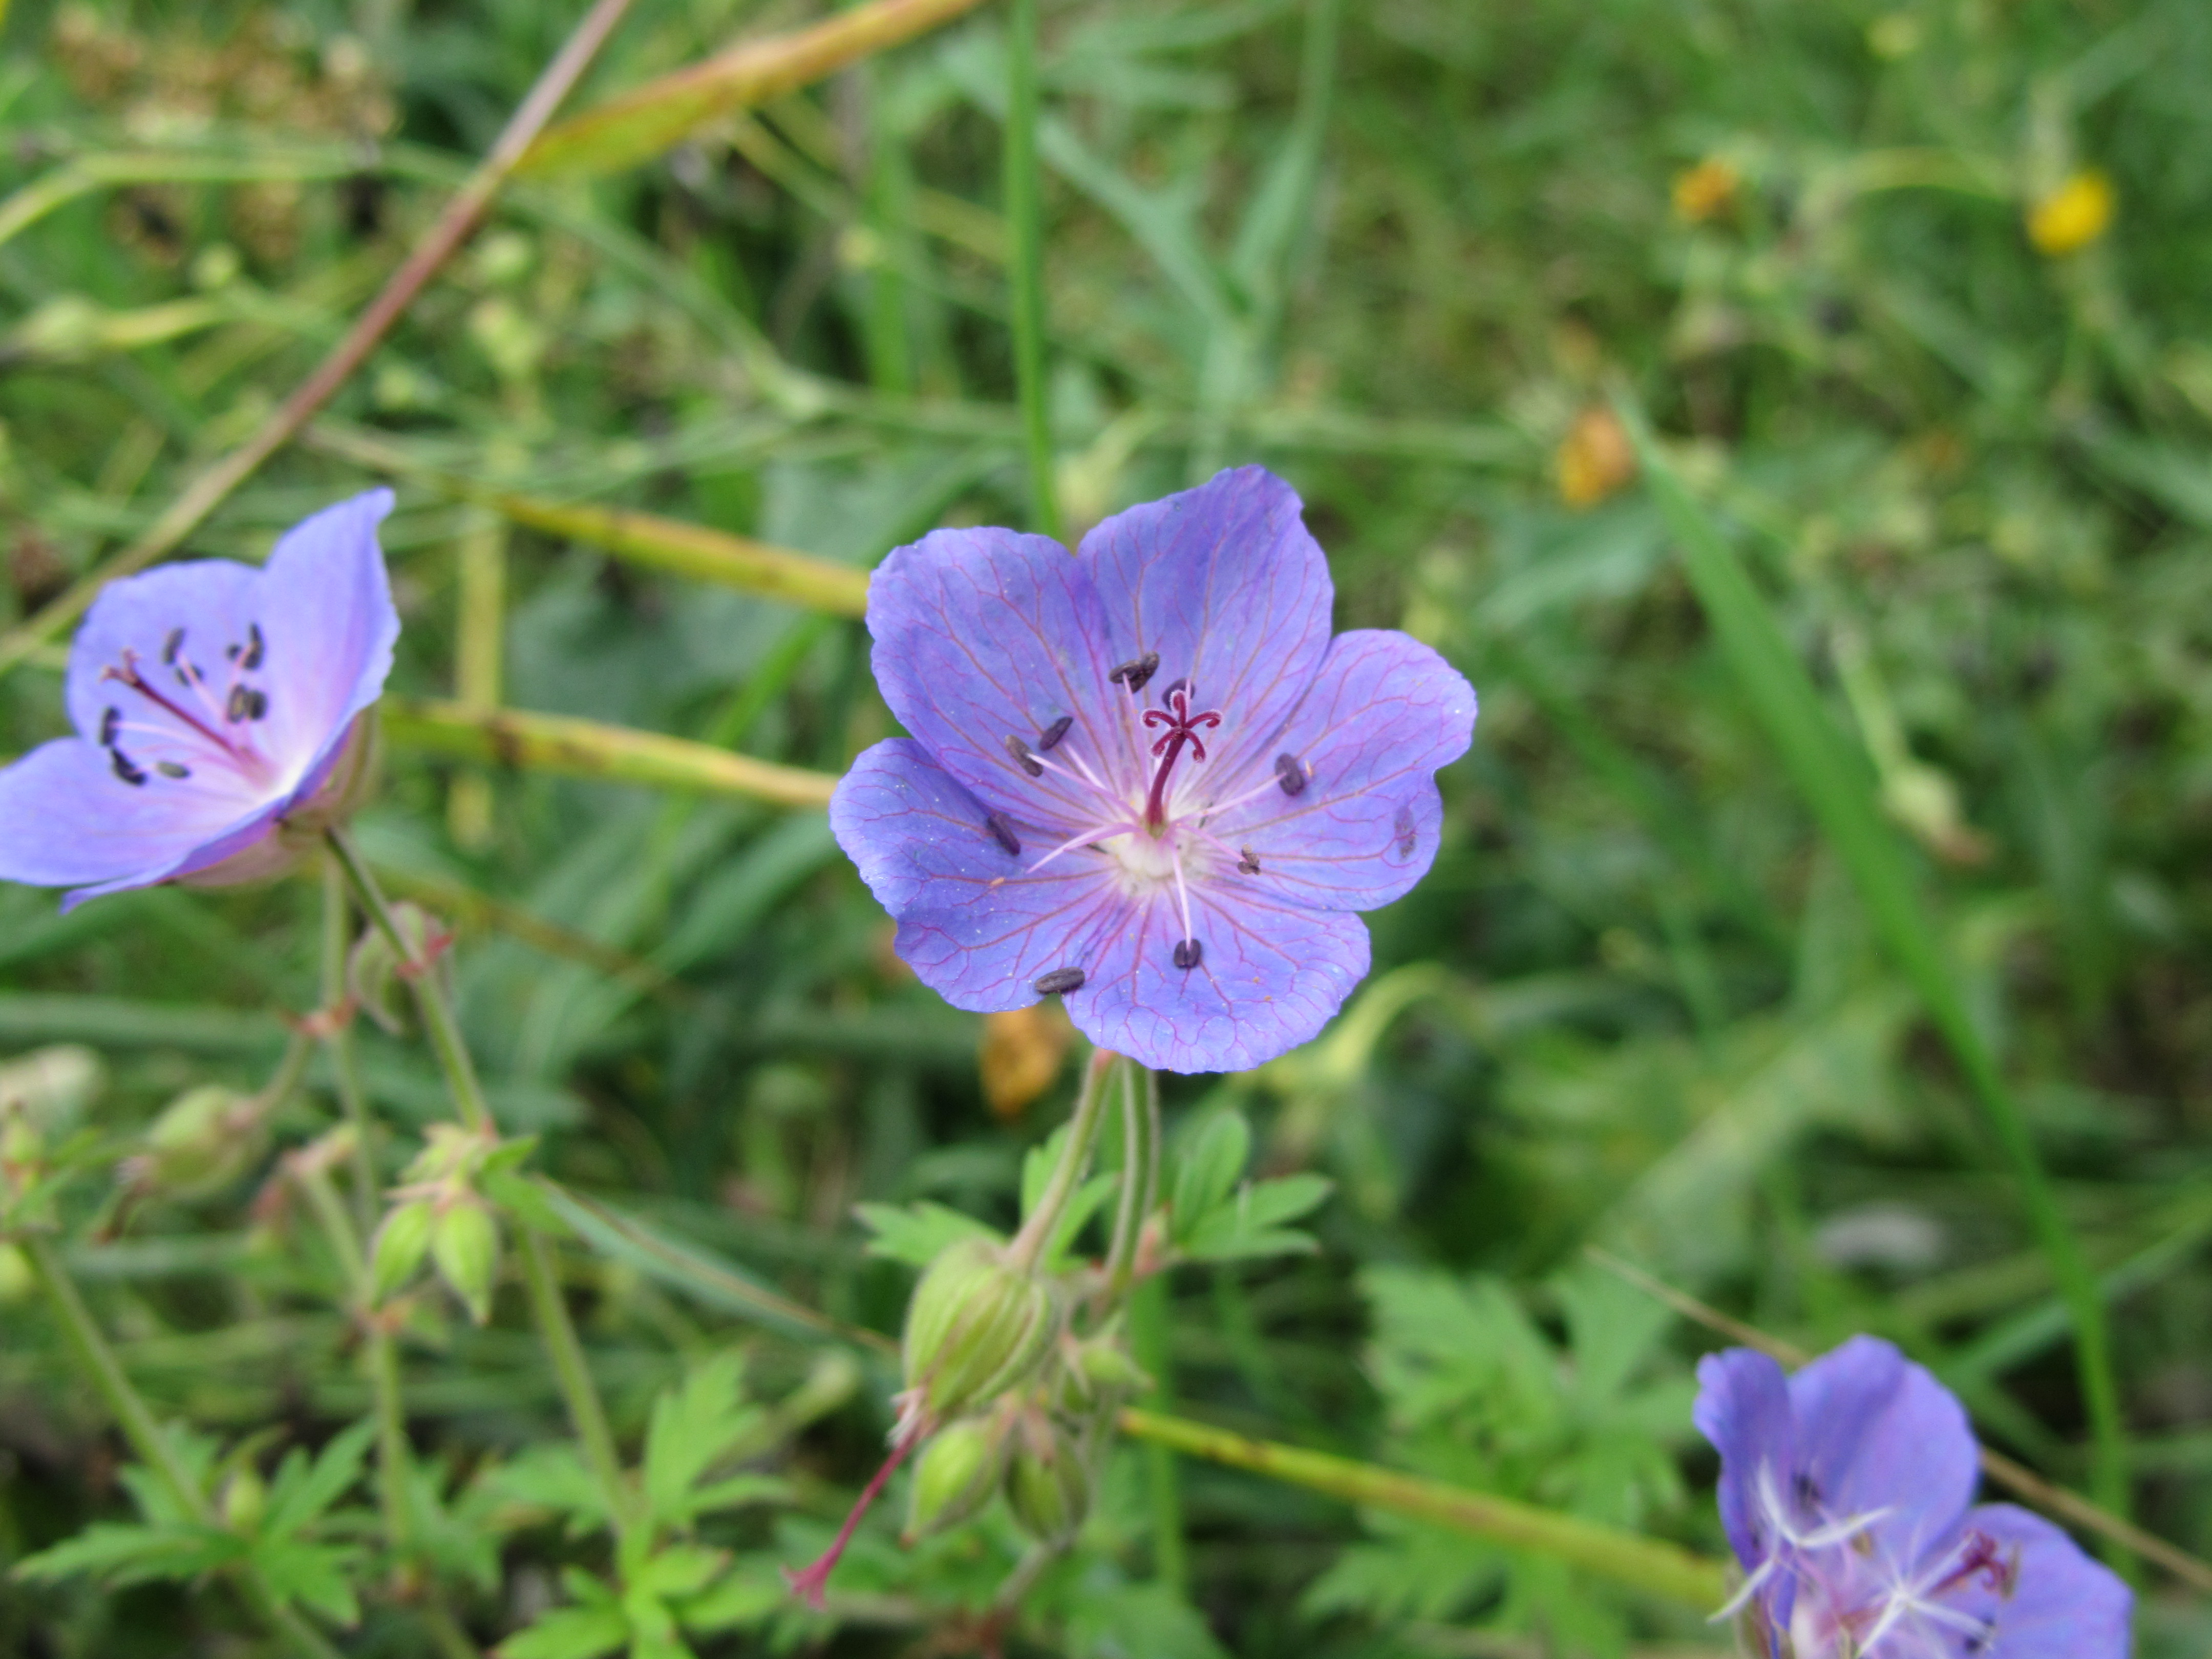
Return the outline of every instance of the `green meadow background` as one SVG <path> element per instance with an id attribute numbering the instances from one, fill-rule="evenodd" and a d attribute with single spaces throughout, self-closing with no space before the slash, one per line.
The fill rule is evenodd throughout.
<path id="1" fill-rule="evenodd" d="M 1252 1126 L 1251 1173 L 1327 1176 L 1311 1252 L 1176 1270 L 1136 1333 L 1163 1411 L 1721 1552 L 1710 1455 L 1688 1424 L 1696 1357 L 1726 1340 L 1656 1297 L 1638 1273 L 1812 1352 L 1865 1330 L 1896 1340 L 1965 1400 L 1988 1444 L 2195 1553 L 2212 1543 L 2212 8 L 2188 0 L 1047 0 L 1041 15 L 1042 396 L 1052 501 L 1070 538 L 1110 512 L 1258 460 L 1291 481 L 1334 568 L 1339 625 L 1404 628 L 1462 666 L 1482 699 L 1432 874 L 1372 925 L 1374 974 L 1316 1042 L 1248 1076 L 1165 1079 L 1170 1127 L 1232 1107 Z M 399 493 L 385 538 L 405 630 L 363 847 L 385 884 L 452 921 L 463 1018 L 501 1121 L 593 1216 L 560 1259 L 619 1437 L 635 1445 L 659 1391 L 719 1354 L 742 1353 L 757 1498 L 697 1523 L 737 1585 L 695 1653 L 957 1654 L 1017 1551 L 1003 1516 L 902 1553 L 896 1507 L 867 1529 L 824 1619 L 781 1601 L 774 1569 L 817 1550 L 879 1454 L 895 1373 L 846 1327 L 895 1332 L 913 1271 L 872 1249 L 855 1206 L 930 1203 L 1007 1224 L 1025 1152 L 1066 1117 L 1077 1067 L 1054 1013 L 985 1025 L 916 984 L 816 807 L 763 799 L 696 767 L 620 782 L 494 728 L 501 708 L 670 735 L 826 779 L 890 731 L 853 601 L 870 563 L 933 526 L 1033 522 L 1011 310 L 1030 227 L 1006 213 L 1007 8 L 988 0 L 904 42 L 644 143 L 526 168 L 321 413 L 188 536 L 185 550 L 258 559 L 283 526 L 374 482 Z M 61 732 L 62 632 L 19 626 L 146 532 L 190 482 L 267 421 L 422 235 L 581 13 L 567 0 L 14 3 L 0 45 L 0 756 Z M 314 867 L 270 887 L 131 893 L 58 918 L 54 894 L 0 889 L 0 1090 L 97 1134 L 98 1164 L 64 1206 L 67 1260 L 148 1397 L 221 1442 L 231 1475 L 327 1443 L 369 1407 L 341 1280 L 280 1160 L 337 1121 L 324 1072 L 268 1121 L 161 1160 L 145 1128 L 196 1081 L 257 1087 L 320 990 L 322 883 Z M 1078 1549 L 1039 1584 L 1006 1650 L 1103 1658 L 1718 1654 L 1700 1611 L 1390 1510 L 1125 1443 Z M 398 1341 L 441 1592 L 477 1652 L 565 1600 L 608 1550 L 528 1473 L 566 1427 L 510 1275 L 484 1325 L 426 1289 Z M 0 1252 L 0 1563 L 131 1512 L 112 1437 L 14 1251 Z M 0 1578 L 0 1652 L 110 1658 L 275 1651 L 222 1589 Z M 729 46 L 817 22 L 820 0 L 638 0 L 565 108 L 587 110 Z M 364 1024 L 360 1042 L 388 1179 L 446 1108 L 426 1052 Z M 2143 1655 L 2202 1654 L 2212 1633 L 2198 1590 L 2133 1555 Z M 362 1573 L 355 1654 L 423 1652 L 411 1592 Z M 812 585 L 768 592 L 749 543 L 810 555 Z M 690 562 L 665 524 L 626 538 L 592 507 L 723 532 Z M 124 1203 L 106 1171 L 150 1151 L 161 1177 Z"/>

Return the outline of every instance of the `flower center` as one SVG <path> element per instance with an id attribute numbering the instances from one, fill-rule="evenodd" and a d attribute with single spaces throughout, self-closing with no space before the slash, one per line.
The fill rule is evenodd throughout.
<path id="1" fill-rule="evenodd" d="M 105 667 L 100 678 L 116 683 L 168 719 L 165 721 L 126 719 L 125 705 L 110 705 L 104 711 L 98 736 L 117 778 L 133 787 L 145 787 L 155 775 L 174 781 L 190 779 L 197 767 L 213 765 L 233 772 L 257 787 L 269 781 L 274 765 L 255 744 L 253 727 L 268 715 L 268 692 L 248 681 L 266 661 L 266 641 L 257 623 L 249 625 L 246 640 L 227 647 L 228 673 L 220 696 L 203 669 L 185 653 L 186 630 L 174 628 L 165 640 L 159 667 L 149 672 L 133 650 L 124 649 L 119 665 Z M 160 684 L 164 672 L 177 684 L 173 691 Z"/>

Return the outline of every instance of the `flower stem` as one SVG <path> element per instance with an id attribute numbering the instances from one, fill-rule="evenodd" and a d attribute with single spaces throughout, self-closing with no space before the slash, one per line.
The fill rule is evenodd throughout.
<path id="1" fill-rule="evenodd" d="M 375 1227 L 378 1185 L 374 1171 L 372 1129 L 349 1021 L 339 1013 L 347 1000 L 347 961 L 351 939 L 347 873 L 335 857 L 324 870 L 324 906 L 320 947 L 322 1015 L 325 1023 L 322 1041 L 331 1066 L 335 1086 L 344 1116 L 355 1134 L 351 1156 L 354 1178 L 353 1208 L 356 1225 L 362 1238 L 370 1237 Z"/>
<path id="2" fill-rule="evenodd" d="M 154 1473 L 178 1507 L 203 1525 L 216 1524 L 206 1496 L 125 1373 L 76 1287 L 49 1237 L 32 1233 L 19 1241 L 27 1263 L 60 1322 L 67 1342 L 82 1372 L 104 1401 L 141 1462 Z M 337 1650 L 276 1597 L 258 1570 L 248 1564 L 240 1568 L 240 1586 L 256 1611 L 294 1650 L 311 1659 L 340 1659 Z"/>
<path id="3" fill-rule="evenodd" d="M 334 827 L 326 832 L 327 840 L 353 891 L 373 923 L 387 939 L 409 969 L 409 980 L 429 1040 L 447 1085 L 449 1093 L 465 1127 L 480 1134 L 495 1132 L 492 1114 L 434 961 L 420 959 L 404 935 L 391 907 L 366 863 L 345 831 Z"/>
<path id="4" fill-rule="evenodd" d="M 1198 1423 L 1134 1408 L 1121 1412 L 1118 1426 L 1132 1437 L 1328 1494 L 1363 1507 L 1382 1509 L 1509 1547 L 1547 1555 L 1617 1582 L 1705 1611 L 1720 1606 L 1727 1595 L 1724 1567 L 1663 1540 L 1649 1539 L 1561 1513 L 1343 1458 L 1246 1437 Z"/>
<path id="5" fill-rule="evenodd" d="M 611 1429 L 561 1291 L 548 1244 L 527 1226 L 518 1226 L 520 1254 L 532 1310 L 575 1431 L 602 1493 L 618 1538 L 631 1534 L 635 1520 Z M 410 981 L 454 1103 L 465 1126 L 478 1133 L 495 1133 L 489 1106 L 434 963 L 417 963 L 365 861 L 342 830 L 332 829 L 327 837 L 356 896 L 374 922 L 405 960 L 417 967 Z"/>
<path id="6" fill-rule="evenodd" d="M 548 1241 L 528 1226 L 518 1226 L 520 1255 L 529 1296 L 574 1428 L 607 1507 L 617 1540 L 627 1540 L 637 1528 L 638 1522 L 609 1423 L 565 1302 Z"/>
<path id="7" fill-rule="evenodd" d="M 1109 1050 L 1095 1049 L 1086 1067 L 1067 1138 L 1045 1189 L 1008 1248 L 1008 1262 L 1024 1272 L 1033 1267 L 1055 1234 L 1066 1206 L 1085 1173 L 1097 1129 L 1103 1119 L 1107 1095 L 1106 1080 L 1122 1058 Z"/>
<path id="8" fill-rule="evenodd" d="M 1030 487 L 1032 528 L 1058 540 L 1063 534 L 1057 498 L 1045 376 L 1045 322 L 1041 179 L 1036 145 L 1039 101 L 1036 64 L 1037 0 L 1013 0 L 1008 12 L 1008 101 L 1004 143 L 1004 198 L 1012 242 L 1011 276 L 1014 356 Z"/>
<path id="9" fill-rule="evenodd" d="M 1137 1249 L 1157 1196 L 1159 1154 L 1159 1107 L 1157 1074 L 1130 1061 L 1122 1070 L 1121 1101 L 1124 1145 L 1123 1176 L 1106 1265 L 1108 1304 L 1116 1304 L 1126 1296 L 1133 1281 Z"/>

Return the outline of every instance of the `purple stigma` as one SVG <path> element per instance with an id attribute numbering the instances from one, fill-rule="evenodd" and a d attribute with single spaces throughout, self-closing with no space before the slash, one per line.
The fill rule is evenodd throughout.
<path id="1" fill-rule="evenodd" d="M 1182 749 L 1188 744 L 1195 762 L 1204 763 L 1207 754 L 1200 731 L 1220 727 L 1223 717 L 1216 711 L 1190 712 L 1192 686 L 1187 679 L 1173 682 L 1166 694 L 1167 709 L 1149 709 L 1142 716 L 1146 728 L 1164 728 L 1149 752 L 1161 761 L 1152 779 L 1146 810 L 1146 823 L 1157 834 L 1165 824 L 1164 790 L 1170 773 Z M 1150 659 L 1157 664 L 1156 653 Z"/>

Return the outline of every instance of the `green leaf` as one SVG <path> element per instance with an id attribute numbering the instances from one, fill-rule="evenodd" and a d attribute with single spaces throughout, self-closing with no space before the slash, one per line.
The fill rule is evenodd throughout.
<path id="1" fill-rule="evenodd" d="M 159 1579 L 186 1579 L 210 1571 L 240 1558 L 246 1552 L 245 1541 L 226 1530 L 205 1526 L 142 1526 L 130 1523 L 95 1522 L 77 1535 L 21 1560 L 13 1571 L 26 1579 L 51 1581 L 80 1574 L 90 1575 L 112 1586 L 120 1587 Z"/>
<path id="2" fill-rule="evenodd" d="M 350 1582 L 362 1553 L 354 1547 L 271 1539 L 254 1545 L 248 1556 L 279 1601 L 301 1603 L 337 1624 L 349 1627 L 359 1622 L 361 1610 Z"/>
<path id="3" fill-rule="evenodd" d="M 663 1392 L 654 1401 L 646 1442 L 644 1464 L 644 1489 L 653 1516 L 664 1525 L 682 1524 L 696 1511 L 695 1484 L 714 1466 L 760 1443 L 765 1435 L 766 1415 L 741 1397 L 743 1357 L 733 1351 L 716 1355 L 694 1369 L 679 1385 Z"/>
<path id="4" fill-rule="evenodd" d="M 665 1600 L 690 1596 L 701 1593 L 729 1563 L 729 1553 L 696 1545 L 677 1544 L 663 1547 L 635 1573 L 629 1589 Z"/>
<path id="5" fill-rule="evenodd" d="M 1249 1185 L 1203 1217 L 1179 1248 L 1189 1260 L 1220 1261 L 1310 1252 L 1317 1248 L 1310 1237 L 1282 1225 L 1311 1212 L 1325 1200 L 1334 1186 L 1328 1178 L 1310 1174 L 1301 1174 Z"/>
<path id="6" fill-rule="evenodd" d="M 1174 1176 L 1170 1194 L 1170 1225 L 1172 1236 L 1178 1243 L 1188 1237 L 1198 1224 L 1231 1194 L 1244 1171 L 1251 1149 L 1251 1132 L 1243 1115 L 1231 1109 L 1216 1112 L 1182 1136 L 1174 1157 Z"/>
<path id="7" fill-rule="evenodd" d="M 908 1206 L 870 1202 L 854 1206 L 855 1216 L 875 1235 L 867 1247 L 868 1254 L 926 1268 L 948 1246 L 964 1238 L 981 1237 L 1000 1243 L 1003 1236 L 985 1224 L 941 1204 L 925 1200 Z"/>
<path id="8" fill-rule="evenodd" d="M 788 1605 L 791 1593 L 778 1574 L 748 1565 L 729 1573 L 697 1595 L 678 1599 L 672 1604 L 672 1609 L 683 1629 L 697 1636 L 758 1625 Z"/>
<path id="9" fill-rule="evenodd" d="M 349 1488 L 359 1477 L 376 1431 L 374 1419 L 366 1419 L 333 1437 L 310 1466 L 303 1452 L 296 1449 L 286 1456 L 271 1486 L 260 1531 L 266 1539 L 286 1539 L 316 1520 Z"/>
<path id="10" fill-rule="evenodd" d="M 497 1650 L 498 1659 L 592 1659 L 624 1646 L 629 1638 L 629 1622 L 618 1605 L 599 1607 L 569 1607 L 550 1611 L 526 1630 L 504 1641 Z"/>
<path id="11" fill-rule="evenodd" d="M 510 1462 L 495 1468 L 483 1477 L 480 1485 L 487 1495 L 497 1500 L 572 1516 L 575 1523 L 605 1524 L 609 1519 L 601 1490 L 574 1446 L 562 1442 L 532 1445 Z"/>

